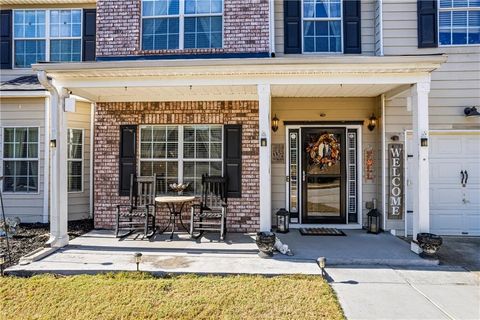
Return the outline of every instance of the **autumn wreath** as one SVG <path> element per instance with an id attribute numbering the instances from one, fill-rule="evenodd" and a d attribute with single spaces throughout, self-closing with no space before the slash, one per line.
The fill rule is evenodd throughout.
<path id="1" fill-rule="evenodd" d="M 307 145 L 306 150 L 310 157 L 310 165 L 318 165 L 322 169 L 332 166 L 338 161 L 340 160 L 340 144 L 336 138 L 334 134 L 324 133 L 316 141 L 315 139 Z"/>

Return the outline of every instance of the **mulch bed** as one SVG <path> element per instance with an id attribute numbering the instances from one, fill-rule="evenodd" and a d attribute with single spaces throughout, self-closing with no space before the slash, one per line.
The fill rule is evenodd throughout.
<path id="1" fill-rule="evenodd" d="M 6 242 L 4 237 L 0 238 L 0 251 L 5 253 L 7 262 L 6 267 L 17 264 L 20 258 L 21 257 L 43 246 L 49 238 L 49 224 L 36 223 L 34 224 L 21 224 L 17 232 L 13 237 L 9 239 L 10 249 L 12 261 L 9 264 L 8 257 L 6 250 Z M 93 229 L 93 220 L 87 219 L 88 220 L 71 221 L 68 225 L 68 230 L 69 238 L 72 239 L 88 232 Z"/>

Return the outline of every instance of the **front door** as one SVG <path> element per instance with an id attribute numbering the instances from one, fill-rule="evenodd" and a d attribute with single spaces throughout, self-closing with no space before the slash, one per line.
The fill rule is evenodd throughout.
<path id="1" fill-rule="evenodd" d="M 302 171 L 303 199 L 302 222 L 305 223 L 336 223 L 334 224 L 346 223 L 345 208 L 346 178 L 345 149 L 345 136 L 346 132 L 345 128 L 302 128 Z"/>

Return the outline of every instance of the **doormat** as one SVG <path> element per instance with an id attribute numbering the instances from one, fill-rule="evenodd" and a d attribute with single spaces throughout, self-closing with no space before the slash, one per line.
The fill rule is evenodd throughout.
<path id="1" fill-rule="evenodd" d="M 346 236 L 344 232 L 338 229 L 334 228 L 300 228 L 299 230 L 302 236 Z"/>

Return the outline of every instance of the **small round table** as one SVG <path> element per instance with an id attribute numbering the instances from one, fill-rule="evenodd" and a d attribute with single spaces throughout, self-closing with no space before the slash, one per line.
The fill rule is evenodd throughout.
<path id="1" fill-rule="evenodd" d="M 169 210 L 170 214 L 169 218 L 169 222 L 167 226 L 161 233 L 165 232 L 172 224 L 171 234 L 169 239 L 172 240 L 174 235 L 176 223 L 176 219 L 177 215 L 181 224 L 185 231 L 190 232 L 185 226 L 182 219 L 181 213 L 185 204 L 185 203 L 193 201 L 196 198 L 193 196 L 161 196 L 155 198 L 155 201 L 161 204 L 166 204 Z M 181 205 L 179 210 L 176 209 L 176 205 Z"/>

